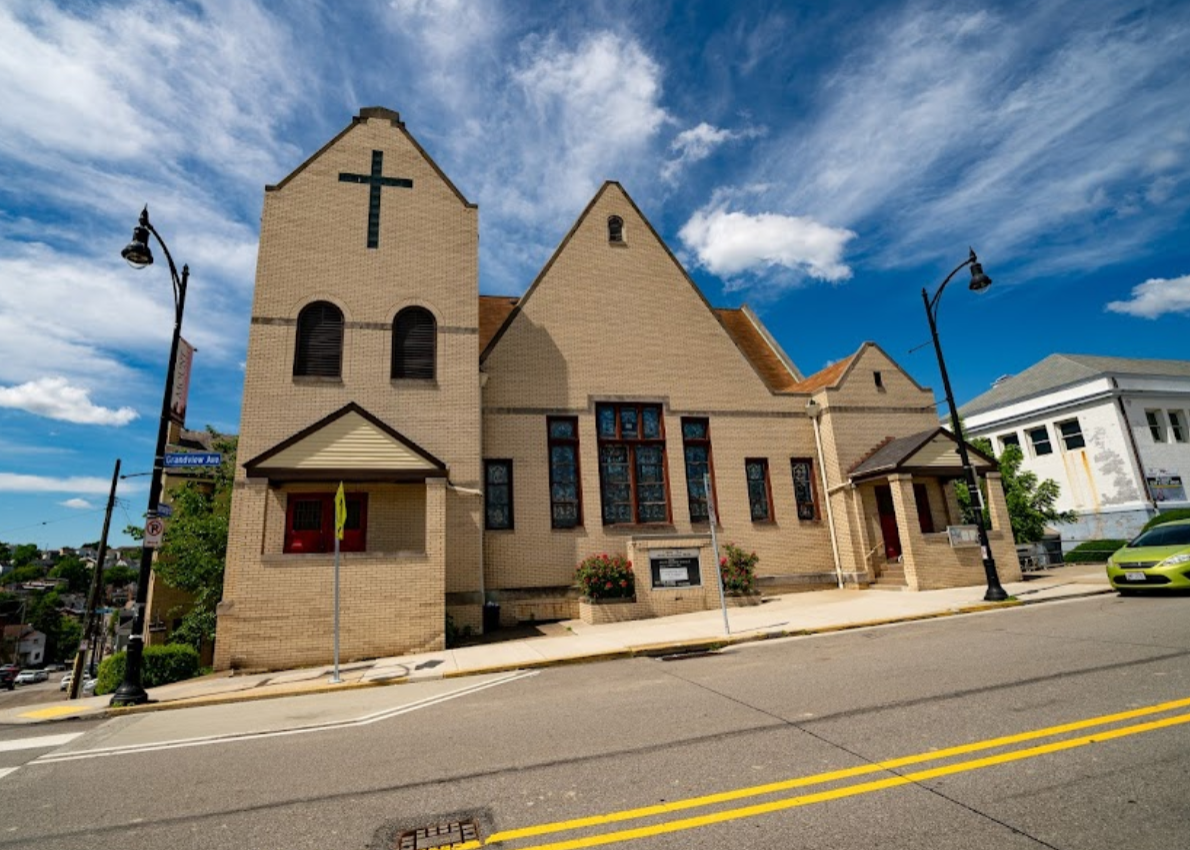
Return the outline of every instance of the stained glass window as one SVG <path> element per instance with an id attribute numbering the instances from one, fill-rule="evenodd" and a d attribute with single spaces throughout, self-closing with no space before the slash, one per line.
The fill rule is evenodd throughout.
<path id="1" fill-rule="evenodd" d="M 575 528 L 582 524 L 580 480 L 578 452 L 579 447 L 577 419 L 573 417 L 549 417 L 547 421 L 549 440 L 551 526 L 556 529 Z"/>
<path id="2" fill-rule="evenodd" d="M 812 460 L 807 459 L 793 458 L 791 464 L 794 492 L 797 511 L 797 519 L 802 520 L 817 520 L 818 516 L 815 495 L 815 486 Z"/>
<path id="3" fill-rule="evenodd" d="M 496 530 L 508 530 L 514 528 L 512 482 L 512 460 L 486 460 L 485 465 L 485 520 L 487 529 Z"/>
<path id="4" fill-rule="evenodd" d="M 768 464 L 767 459 L 747 459 L 745 463 L 746 469 L 746 476 L 752 520 L 762 522 L 772 520 L 771 493 Z"/>
<path id="5" fill-rule="evenodd" d="M 598 426 L 602 516 L 604 524 L 664 524 L 670 522 L 663 419 L 660 405 L 643 404 L 599 404 L 595 410 Z"/>
<path id="6" fill-rule="evenodd" d="M 704 419 L 683 418 L 682 427 L 690 518 L 692 523 L 709 522 L 709 512 L 706 483 L 706 476 L 711 473 L 711 450 L 708 421 Z"/>

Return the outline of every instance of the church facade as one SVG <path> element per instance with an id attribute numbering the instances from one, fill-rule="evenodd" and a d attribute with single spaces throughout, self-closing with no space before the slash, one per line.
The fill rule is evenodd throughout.
<path id="1" fill-rule="evenodd" d="M 710 519 L 715 513 L 717 538 L 757 553 L 761 586 L 770 592 L 877 583 L 918 589 L 983 583 L 981 553 L 947 530 L 961 521 L 950 482 L 961 475 L 953 436 L 938 426 L 933 397 L 872 342 L 814 376 L 803 376 L 750 309 L 714 309 L 624 189 L 613 181 L 602 186 L 522 297 L 478 295 L 478 209 L 452 184 L 391 110 L 370 108 L 280 183 L 266 188 L 247 362 L 237 475 L 215 654 L 216 668 L 280 668 L 327 662 L 331 653 L 334 493 L 343 482 L 347 511 L 341 549 L 341 643 L 345 660 L 442 649 L 448 617 L 455 628 L 483 629 L 484 602 L 499 604 L 502 623 L 577 617 L 574 567 L 591 553 L 622 554 L 635 561 L 637 596 L 617 616 L 655 616 L 717 605 Z M 987 487 L 992 549 L 1004 581 L 1020 575 L 994 460 L 975 454 Z"/>

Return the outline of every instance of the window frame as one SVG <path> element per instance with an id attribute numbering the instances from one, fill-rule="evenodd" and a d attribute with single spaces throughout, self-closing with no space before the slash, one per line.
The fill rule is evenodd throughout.
<path id="1" fill-rule="evenodd" d="M 807 457 L 790 457 L 791 479 L 793 484 L 795 507 L 795 516 L 799 521 L 810 522 L 821 522 L 821 512 L 819 504 L 819 495 L 816 471 L 813 458 Z M 799 499 L 797 489 L 797 481 L 793 471 L 796 464 L 807 464 L 809 472 L 809 484 L 811 491 L 811 500 L 807 503 Z M 809 517 L 802 517 L 802 507 L 805 503 L 809 505 L 813 515 Z"/>
<path id="2" fill-rule="evenodd" d="M 1022 448 L 1019 433 L 1016 431 L 1012 431 L 998 436 L 997 439 L 1000 444 L 1000 448 L 1001 454 L 1008 446 L 1013 445 L 1020 449 Z"/>
<path id="3" fill-rule="evenodd" d="M 1169 431 L 1173 443 L 1185 443 L 1188 441 L 1185 416 L 1182 410 L 1178 409 L 1176 410 L 1167 410 L 1167 417 L 1169 424 Z"/>
<path id="4" fill-rule="evenodd" d="M 608 234 L 608 240 L 609 244 L 622 245 L 627 243 L 624 234 L 624 221 L 622 217 L 614 214 L 609 216 L 607 220 Z"/>
<path id="5" fill-rule="evenodd" d="M 1032 428 L 1025 429 L 1026 436 L 1029 438 L 1031 451 L 1034 457 L 1040 457 L 1049 455 L 1054 453 L 1053 443 L 1050 437 L 1048 426 L 1044 425 L 1040 425 Z M 1043 434 L 1043 440 L 1038 440 L 1036 435 L 1039 433 Z M 1043 443 L 1045 447 L 1045 451 L 1039 450 Z"/>
<path id="6" fill-rule="evenodd" d="M 1146 409 L 1145 412 L 1147 425 L 1154 443 L 1167 443 L 1168 431 L 1164 416 L 1164 411 L 1160 409 Z"/>
<path id="7" fill-rule="evenodd" d="M 308 303 L 300 310 L 296 319 L 292 376 L 296 378 L 307 378 L 329 380 L 342 380 L 346 322 L 342 309 L 332 302 L 323 299 Z M 335 321 L 327 322 L 327 315 L 332 311 L 337 315 L 337 348 L 333 371 L 324 353 L 312 358 L 310 348 L 315 345 L 322 346 L 331 342 L 311 338 L 321 334 L 333 334 Z M 308 319 L 316 309 L 323 311 L 322 319 Z"/>
<path id="8" fill-rule="evenodd" d="M 547 432 L 548 481 L 550 504 L 550 527 L 555 530 L 570 530 L 584 527 L 582 488 L 580 438 L 578 416 L 546 416 Z M 555 474 L 554 447 L 571 447 L 573 451 L 575 498 L 573 503 L 567 500 L 557 500 L 554 496 Z M 559 523 L 555 510 L 555 506 L 564 506 L 574 504 L 575 512 L 575 521 L 573 525 Z M 552 425 L 557 422 L 565 422 L 572 426 L 573 437 L 554 437 Z"/>
<path id="9" fill-rule="evenodd" d="M 1064 451 L 1071 451 L 1081 448 L 1085 448 L 1086 442 L 1081 430 L 1081 425 L 1077 417 L 1055 423 L 1056 432 L 1061 442 Z M 1069 434 L 1066 431 L 1066 426 L 1074 425 L 1075 433 Z M 1077 441 L 1077 445 L 1071 445 L 1072 441 Z"/>
<path id="10" fill-rule="evenodd" d="M 485 530 L 498 531 L 510 531 L 515 530 L 515 518 L 514 501 L 515 497 L 513 459 L 484 459 L 484 492 Z M 492 490 L 494 488 L 507 488 L 507 525 L 495 525 L 491 523 Z M 490 479 L 490 470 L 497 466 L 505 466 L 507 475 L 505 484 L 493 484 Z"/>
<path id="11" fill-rule="evenodd" d="M 658 402 L 598 402 L 595 406 L 595 418 L 600 485 L 601 517 L 603 526 L 634 527 L 663 527 L 672 525 L 673 500 L 669 477 L 664 406 Z M 638 478 L 638 449 L 650 447 L 659 449 L 661 476 L 660 484 L 664 496 L 665 520 L 642 521 L 639 489 L 642 485 Z M 609 519 L 607 493 L 609 483 L 606 478 L 604 460 L 604 449 L 612 446 L 624 446 L 627 459 L 629 504 L 633 521 L 626 523 Z M 644 437 L 644 412 L 647 408 L 657 410 L 659 437 Z M 636 436 L 624 436 L 623 411 L 634 410 L 636 421 Z M 614 436 L 605 436 L 601 424 L 601 410 L 613 409 Z"/>
<path id="12" fill-rule="evenodd" d="M 691 525 L 710 524 L 710 503 L 718 504 L 715 480 L 712 443 L 709 426 L 709 417 L 680 417 L 679 421 L 683 442 L 683 461 L 687 479 L 687 493 Z M 701 502 L 706 512 L 705 516 L 695 517 L 695 505 L 698 500 L 696 495 L 693 491 L 690 470 L 691 463 L 686 453 L 688 448 L 706 447 L 706 461 L 707 473 L 710 478 L 710 490 L 703 492 Z M 686 437 L 686 424 L 703 423 L 705 436 L 700 438 Z"/>
<path id="13" fill-rule="evenodd" d="M 437 377 L 437 348 L 438 344 L 437 321 L 432 311 L 421 305 L 410 305 L 399 310 L 393 319 L 391 327 L 390 380 L 409 381 L 435 381 Z M 428 326 L 430 335 L 428 373 L 424 375 L 426 363 L 414 357 L 411 365 L 406 346 L 410 333 L 423 326 Z M 409 323 L 420 319 L 420 324 L 406 325 L 404 340 L 397 339 L 402 330 L 401 324 L 403 317 Z M 417 374 L 407 374 L 410 372 L 420 372 Z"/>
<path id="14" fill-rule="evenodd" d="M 334 508 L 335 492 L 288 492 L 286 496 L 285 525 L 283 537 L 283 554 L 328 554 L 334 552 Z M 358 511 L 358 529 L 345 526 L 344 537 L 340 542 L 340 552 L 367 552 L 367 542 L 368 492 L 346 492 L 345 497 L 349 523 L 354 509 Z M 304 529 L 300 532 L 307 535 L 317 534 L 317 545 L 312 548 L 295 548 L 298 532 L 293 526 L 297 504 L 315 502 L 319 505 L 319 526 L 317 530 Z"/>
<path id="15" fill-rule="evenodd" d="M 771 475 L 771 469 L 767 458 L 752 457 L 745 459 L 745 478 L 751 521 L 755 523 L 774 523 L 776 519 L 772 496 Z M 767 515 L 761 519 L 756 517 L 755 503 L 751 483 L 753 479 L 749 475 L 749 466 L 754 464 L 761 464 L 764 472 L 763 477 L 767 507 Z"/>

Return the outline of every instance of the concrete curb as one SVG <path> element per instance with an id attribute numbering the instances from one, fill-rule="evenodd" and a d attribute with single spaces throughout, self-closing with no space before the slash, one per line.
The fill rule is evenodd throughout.
<path id="1" fill-rule="evenodd" d="M 944 610 L 850 623 L 795 629 L 784 629 L 641 645 L 565 658 L 539 660 L 445 672 L 438 678 L 447 679 L 635 658 L 658 658 L 662 656 L 712 652 L 732 646 L 793 637 L 805 637 L 931 620 L 954 616 L 990 612 L 1116 593 L 1110 586 L 1055 597 L 1032 599 L 1013 598 L 1002 602 L 986 602 Z M 194 697 L 127 707 L 102 707 L 60 717 L 24 722 L 18 725 L 36 725 L 80 719 L 97 719 L 187 708 L 222 705 L 405 684 L 420 680 L 402 676 L 386 679 L 293 687 L 260 685 L 233 693 Z"/>

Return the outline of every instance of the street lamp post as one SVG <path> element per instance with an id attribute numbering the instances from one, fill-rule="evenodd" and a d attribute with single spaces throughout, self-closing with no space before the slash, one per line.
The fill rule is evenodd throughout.
<path id="1" fill-rule="evenodd" d="M 931 298 L 923 287 L 922 294 L 936 352 L 952 424 L 956 438 L 965 480 L 975 507 L 976 521 L 987 585 L 985 601 L 1002 601 L 1008 598 L 1000 583 L 983 516 L 983 500 L 970 459 L 950 384 L 938 333 L 936 321 L 939 301 L 943 291 L 952 278 L 962 269 L 969 266 L 971 274 L 969 289 L 976 292 L 982 291 L 991 285 L 991 280 L 984 272 L 972 248 L 969 257 L 948 275 Z"/>
<path id="2" fill-rule="evenodd" d="M 149 245 L 149 234 L 155 237 L 166 257 L 172 281 L 175 309 L 175 318 L 165 382 L 152 476 L 150 484 L 147 519 L 157 519 L 161 493 L 165 451 L 171 417 L 171 405 L 175 372 L 189 272 L 188 265 L 184 265 L 180 276 L 167 246 L 149 220 L 146 206 L 141 214 L 130 243 L 120 254 L 135 268 L 144 268 L 154 262 Z M 112 697 L 110 704 L 114 706 L 140 705 L 148 701 L 148 695 L 142 685 L 142 670 L 145 612 L 153 558 L 153 549 L 146 540 L 142 548 L 132 628 L 127 651 L 123 681 Z"/>

